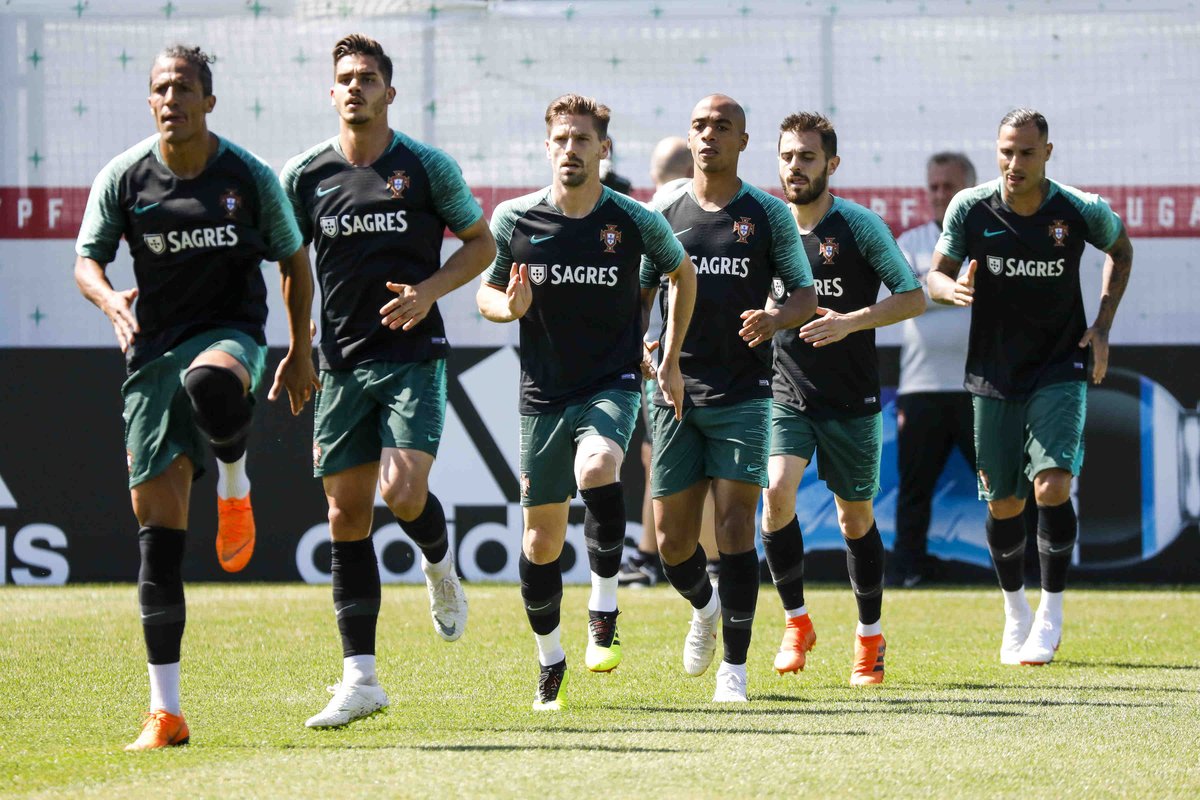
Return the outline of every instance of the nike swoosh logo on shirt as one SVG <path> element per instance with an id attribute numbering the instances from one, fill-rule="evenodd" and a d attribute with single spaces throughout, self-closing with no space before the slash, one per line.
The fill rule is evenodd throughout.
<path id="1" fill-rule="evenodd" d="M 322 197 L 340 188 L 340 184 L 332 187 L 325 188 L 319 187 L 317 188 L 316 193 L 317 197 Z"/>
<path id="2" fill-rule="evenodd" d="M 1006 230 L 1004 229 L 995 230 L 985 229 L 983 235 L 988 238 L 997 236 L 1006 233 Z"/>
<path id="3" fill-rule="evenodd" d="M 139 215 L 144 213 L 160 205 L 160 203 L 156 202 L 148 205 L 139 207 L 135 200 L 135 203 L 132 209 L 133 213 Z"/>
<path id="4" fill-rule="evenodd" d="M 674 236 L 677 238 L 691 230 L 694 226 L 688 228 L 678 232 L 674 232 Z"/>
<path id="5" fill-rule="evenodd" d="M 530 237 L 530 244 L 536 245 L 540 243 L 548 240 L 554 238 L 555 235 L 535 235 Z"/>

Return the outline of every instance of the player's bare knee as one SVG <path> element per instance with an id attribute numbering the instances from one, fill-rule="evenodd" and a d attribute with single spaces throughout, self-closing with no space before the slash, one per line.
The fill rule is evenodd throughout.
<path id="1" fill-rule="evenodd" d="M 861 538 L 867 534 L 875 523 L 873 505 L 869 500 L 864 502 L 838 502 L 838 517 L 839 527 L 844 538 L 853 540 Z"/>
<path id="2" fill-rule="evenodd" d="M 1009 497 L 990 501 L 988 503 L 989 514 L 995 519 L 999 520 L 1012 518 L 1020 515 L 1023 511 L 1026 503 L 1025 499 L 1014 497 Z"/>
<path id="3" fill-rule="evenodd" d="M 525 530 L 523 540 L 523 549 L 526 556 L 533 564 L 543 564 L 552 562 L 560 556 L 562 548 L 562 541 L 560 537 L 554 536 L 547 531 L 537 527 L 532 527 Z"/>
<path id="4" fill-rule="evenodd" d="M 428 494 L 427 488 L 424 482 L 408 481 L 400 481 L 381 486 L 381 495 L 389 509 L 399 519 L 407 522 L 416 519 L 423 511 L 427 502 Z"/>
<path id="5" fill-rule="evenodd" d="M 1063 470 L 1050 470 L 1037 474 L 1034 481 L 1035 502 L 1042 506 L 1058 506 L 1070 500 L 1071 484 L 1071 474 Z"/>
<path id="6" fill-rule="evenodd" d="M 580 488 L 593 488 L 610 484 L 618 481 L 624 454 L 617 443 L 605 437 L 597 435 L 590 435 L 584 437 L 577 445 L 574 466 L 574 471 L 577 484 Z"/>
<path id="7" fill-rule="evenodd" d="M 327 516 L 329 524 L 331 539 L 335 541 L 357 541 L 365 538 L 370 535 L 373 515 L 373 508 L 368 508 L 366 513 L 357 510 L 353 511 L 335 504 L 329 507 Z"/>

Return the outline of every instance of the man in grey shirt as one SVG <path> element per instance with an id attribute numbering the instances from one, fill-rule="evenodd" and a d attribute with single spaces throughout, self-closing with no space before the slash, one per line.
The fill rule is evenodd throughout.
<path id="1" fill-rule="evenodd" d="M 934 488 L 955 445 L 974 470 L 973 412 L 970 396 L 963 385 L 970 318 L 965 309 L 927 302 L 927 313 L 904 321 L 897 406 L 899 492 L 896 507 L 896 538 L 893 554 L 889 561 L 889 585 L 907 588 L 915 586 L 932 573 L 926 550 Z M 977 183 L 975 169 L 964 153 L 940 152 L 928 158 L 926 191 L 933 219 L 898 236 L 898 244 L 928 294 L 927 276 L 945 212 L 954 194 Z"/>

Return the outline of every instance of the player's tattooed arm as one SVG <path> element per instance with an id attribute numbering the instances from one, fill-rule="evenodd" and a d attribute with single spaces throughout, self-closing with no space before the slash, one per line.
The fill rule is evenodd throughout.
<path id="1" fill-rule="evenodd" d="M 515 262 L 511 265 L 508 284 L 502 288 L 488 282 L 488 275 L 484 275 L 476 295 L 477 306 L 482 316 L 490 321 L 503 323 L 513 321 L 522 317 L 528 310 L 532 302 L 532 289 L 528 273 L 528 265 L 523 263 L 519 264 Z"/>
<path id="2" fill-rule="evenodd" d="M 315 329 L 310 318 L 313 294 L 313 280 L 307 244 L 289 256 L 280 260 L 281 286 L 289 328 L 289 349 L 277 367 L 273 383 L 268 394 L 268 399 L 274 402 L 285 390 L 288 396 L 292 415 L 299 415 L 315 389 L 321 389 L 313 364 L 311 344 Z"/>
<path id="3" fill-rule="evenodd" d="M 383 325 L 393 330 L 399 329 L 410 330 L 424 320 L 438 299 L 475 278 L 492 262 L 496 254 L 496 242 L 484 218 L 480 217 L 476 222 L 455 234 L 464 243 L 446 262 L 427 279 L 416 285 L 387 282 L 387 288 L 398 295 L 380 309 Z"/>
<path id="4" fill-rule="evenodd" d="M 1115 243 L 1108 249 L 1103 271 L 1100 305 L 1096 318 L 1079 343 L 1080 347 L 1092 346 L 1093 358 L 1092 380 L 1098 384 L 1104 379 L 1107 370 L 1108 354 L 1108 336 L 1119 304 L 1127 285 L 1132 266 L 1133 247 L 1126 233 L 1123 229 Z"/>
<path id="5" fill-rule="evenodd" d="M 83 256 L 77 256 L 74 273 L 76 282 L 83 296 L 99 308 L 110 319 L 122 352 L 127 352 L 136 334 L 140 331 L 132 305 L 138 294 L 137 287 L 122 291 L 115 291 L 105 273 L 105 267 L 93 259 Z"/>
<path id="6" fill-rule="evenodd" d="M 751 348 L 772 340 L 777 331 L 797 327 L 813 317 L 817 307 L 817 298 L 814 285 L 793 289 L 782 306 L 769 297 L 765 308 L 745 310 L 740 316 L 743 321 L 743 326 L 739 331 L 739 335 Z"/>
<path id="7" fill-rule="evenodd" d="M 684 385 L 679 363 L 682 344 L 687 332 L 694 306 L 697 285 L 695 267 L 686 253 L 676 268 L 667 275 L 670 281 L 668 313 L 664 329 L 664 340 L 658 372 L 658 381 L 665 400 L 674 408 L 677 421 L 682 419 L 684 398 Z"/>
<path id="8" fill-rule="evenodd" d="M 928 296 L 935 302 L 946 305 L 969 306 L 973 304 L 974 282 L 978 262 L 970 259 L 967 270 L 960 276 L 961 260 L 956 260 L 939 251 L 934 250 L 932 267 L 927 276 Z"/>

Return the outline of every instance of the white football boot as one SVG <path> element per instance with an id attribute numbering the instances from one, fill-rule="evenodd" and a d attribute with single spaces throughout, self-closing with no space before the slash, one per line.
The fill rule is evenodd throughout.
<path id="1" fill-rule="evenodd" d="M 339 727 L 358 719 L 372 715 L 388 706 L 388 698 L 382 687 L 377 684 L 345 684 L 339 683 L 326 688 L 333 696 L 324 710 L 306 721 L 306 726 L 312 728 Z"/>

